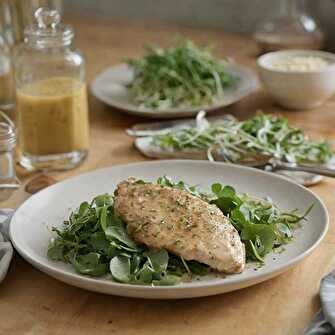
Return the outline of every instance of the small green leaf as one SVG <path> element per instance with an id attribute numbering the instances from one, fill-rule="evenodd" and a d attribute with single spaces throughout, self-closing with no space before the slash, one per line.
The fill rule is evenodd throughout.
<path id="1" fill-rule="evenodd" d="M 157 184 L 162 186 L 166 186 L 170 187 L 174 186 L 174 185 L 169 177 L 165 176 L 161 177 L 160 176 L 157 180 Z"/>
<path id="2" fill-rule="evenodd" d="M 229 214 L 229 212 L 233 210 L 236 206 L 232 199 L 231 198 L 221 197 L 213 201 L 214 204 L 221 209 L 221 210 L 225 215 Z"/>
<path id="3" fill-rule="evenodd" d="M 140 255 L 134 254 L 131 259 L 130 273 L 135 274 L 140 270 L 140 266 L 142 258 Z"/>
<path id="4" fill-rule="evenodd" d="M 146 262 L 136 275 L 136 279 L 138 282 L 147 284 L 151 283 L 156 272 L 150 266 L 149 262 Z"/>
<path id="5" fill-rule="evenodd" d="M 108 239 L 115 239 L 120 242 L 124 244 L 128 248 L 126 249 L 134 251 L 138 251 L 140 250 L 137 246 L 135 242 L 132 241 L 124 227 L 116 226 L 108 226 L 105 231 L 105 234 Z"/>
<path id="6" fill-rule="evenodd" d="M 187 261 L 187 263 L 188 267 L 192 274 L 198 275 L 200 276 L 208 274 L 210 271 L 210 267 L 207 265 L 200 263 L 196 261 Z"/>
<path id="7" fill-rule="evenodd" d="M 292 233 L 288 226 L 286 224 L 282 223 L 277 223 L 276 227 L 277 227 L 280 232 L 284 234 L 288 237 L 292 237 Z"/>
<path id="8" fill-rule="evenodd" d="M 100 223 L 101 227 L 105 232 L 107 228 L 107 212 L 108 208 L 107 206 L 103 206 L 100 214 Z"/>
<path id="9" fill-rule="evenodd" d="M 244 225 L 248 222 L 247 221 L 244 215 L 239 208 L 234 208 L 231 212 L 230 216 L 233 224 L 239 231 L 243 229 Z"/>
<path id="10" fill-rule="evenodd" d="M 233 198 L 235 196 L 236 192 L 234 188 L 230 186 L 223 186 L 225 187 L 221 190 L 220 195 L 220 197 Z"/>
<path id="11" fill-rule="evenodd" d="M 90 275 L 95 276 L 101 276 L 107 273 L 108 268 L 107 264 L 100 263 L 100 254 L 92 252 L 89 253 L 85 255 L 79 255 L 75 256 L 72 262 L 73 265 L 76 271 L 82 274 Z"/>
<path id="12" fill-rule="evenodd" d="M 107 205 L 111 205 L 112 203 L 112 199 L 110 195 L 108 194 L 103 194 L 98 196 L 93 199 L 93 203 L 95 203 L 97 207 L 101 207 Z"/>
<path id="13" fill-rule="evenodd" d="M 111 259 L 110 264 L 110 270 L 112 275 L 114 279 L 120 282 L 127 283 L 131 282 L 130 267 L 130 259 L 124 256 L 116 256 Z"/>
<path id="14" fill-rule="evenodd" d="M 78 212 L 79 217 L 84 217 L 88 212 L 90 207 L 88 203 L 89 202 L 82 202 L 80 206 Z"/>
<path id="15" fill-rule="evenodd" d="M 259 261 L 259 262 L 264 263 L 264 259 L 259 255 L 252 241 L 250 240 L 248 240 L 246 244 L 247 252 L 250 256 L 250 254 L 253 255 L 252 259 Z"/>
<path id="16" fill-rule="evenodd" d="M 218 197 L 222 189 L 222 185 L 219 183 L 214 183 L 216 184 L 212 184 L 211 188 L 213 193 L 217 195 Z"/>
<path id="17" fill-rule="evenodd" d="M 148 260 L 153 270 L 160 273 L 161 272 L 165 272 L 167 268 L 168 264 L 169 258 L 168 252 L 164 249 L 155 252 L 154 251 L 150 251 L 143 254 L 148 258 Z"/>
<path id="18" fill-rule="evenodd" d="M 55 261 L 60 261 L 64 259 L 63 256 L 63 250 L 59 245 L 55 244 L 51 244 L 48 249 L 47 256 L 51 259 Z"/>
<path id="19" fill-rule="evenodd" d="M 93 248 L 95 252 L 108 253 L 109 251 L 110 246 L 110 242 L 106 239 L 105 234 L 104 232 L 100 231 L 93 233 L 89 235 L 88 241 L 89 245 Z"/>
<path id="20" fill-rule="evenodd" d="M 162 279 L 158 280 L 153 280 L 152 282 L 153 286 L 168 286 L 175 285 L 181 282 L 182 278 L 182 277 L 175 275 L 169 274 L 164 276 L 163 275 Z"/>
<path id="21" fill-rule="evenodd" d="M 241 232 L 241 239 L 247 241 L 245 240 L 249 240 L 253 242 L 253 246 L 256 247 L 255 243 L 257 239 L 258 238 L 261 244 L 261 248 L 258 248 L 258 251 L 262 257 L 273 249 L 273 245 L 276 238 L 276 235 L 272 227 L 268 225 L 260 224 L 245 224 L 244 227 Z"/>

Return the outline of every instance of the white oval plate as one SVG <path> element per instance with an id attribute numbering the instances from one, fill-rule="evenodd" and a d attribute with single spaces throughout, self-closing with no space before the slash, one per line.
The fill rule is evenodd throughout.
<path id="1" fill-rule="evenodd" d="M 221 107 L 230 105 L 240 100 L 259 88 L 259 82 L 255 73 L 248 68 L 229 63 L 226 72 L 237 78 L 234 85 L 224 90 L 224 96 L 213 105 L 184 108 L 174 108 L 163 110 L 157 110 L 145 108 L 141 108 L 134 104 L 127 86 L 132 80 L 133 76 L 133 72 L 131 68 L 125 64 L 120 64 L 109 68 L 97 76 L 91 85 L 91 89 L 94 96 L 108 105 L 115 107 L 127 113 L 152 118 L 172 118 L 194 116 L 201 110 L 212 111 Z"/>
<path id="2" fill-rule="evenodd" d="M 282 177 L 245 167 L 200 161 L 176 160 L 168 160 L 124 165 L 98 170 L 72 178 L 54 185 L 32 196 L 16 211 L 10 226 L 10 236 L 16 250 L 31 264 L 51 276 L 71 285 L 98 292 L 123 296 L 142 298 L 169 299 L 198 297 L 218 294 L 243 288 L 263 281 L 273 277 L 288 269 L 308 255 L 320 242 L 325 235 L 328 227 L 328 215 L 325 206 L 317 196 L 305 188 Z M 50 227 L 61 225 L 63 220 L 83 201 L 88 200 L 99 194 L 113 192 L 117 183 L 131 175 L 149 181 L 153 181 L 163 175 L 168 175 L 178 180 L 183 180 L 190 184 L 198 184 L 207 190 L 214 181 L 232 185 L 240 192 L 246 192 L 261 198 L 269 196 L 283 209 L 293 209 L 298 208 L 303 211 L 314 202 L 314 206 L 302 228 L 296 231 L 294 241 L 285 247 L 285 251 L 280 254 L 271 254 L 267 256 L 265 265 L 255 271 L 255 264 L 248 264 L 243 273 L 221 277 L 213 275 L 206 276 L 202 280 L 179 284 L 175 286 L 157 287 L 122 284 L 105 279 L 94 278 L 76 274 L 70 265 L 49 260 L 46 255 L 49 240 L 52 235 Z"/>

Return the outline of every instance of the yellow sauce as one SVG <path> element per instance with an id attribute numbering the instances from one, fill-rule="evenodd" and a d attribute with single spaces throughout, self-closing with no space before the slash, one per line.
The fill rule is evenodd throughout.
<path id="1" fill-rule="evenodd" d="M 17 108 L 20 148 L 23 154 L 38 155 L 50 155 L 67 153 L 75 151 L 81 151 L 88 150 L 89 146 L 89 134 L 88 111 L 86 85 L 79 81 L 71 78 L 63 77 L 54 77 L 52 78 L 29 84 L 17 90 Z"/>

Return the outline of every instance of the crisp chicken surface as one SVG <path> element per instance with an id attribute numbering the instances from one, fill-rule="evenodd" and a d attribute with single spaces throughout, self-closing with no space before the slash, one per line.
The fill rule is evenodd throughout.
<path id="1" fill-rule="evenodd" d="M 238 273 L 244 270 L 245 262 L 245 250 L 237 231 L 230 223 L 228 218 L 214 205 L 209 204 L 185 191 L 153 184 L 146 184 L 136 183 L 136 179 L 130 178 L 118 184 L 115 194 L 115 208 L 119 216 L 123 219 L 127 226 L 127 230 L 134 240 L 151 248 L 156 249 L 164 248 L 173 253 L 181 256 L 187 260 L 195 260 L 208 265 L 212 268 L 225 273 Z"/>

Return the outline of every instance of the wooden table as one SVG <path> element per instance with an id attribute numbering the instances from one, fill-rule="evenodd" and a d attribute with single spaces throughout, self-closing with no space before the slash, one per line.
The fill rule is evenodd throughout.
<path id="1" fill-rule="evenodd" d="M 326 238 L 313 254 L 293 269 L 276 278 L 249 288 L 226 294 L 211 297 L 176 301 L 154 301 L 130 299 L 93 293 L 69 286 L 53 279 L 35 269 L 16 254 L 8 275 L 0 288 L 0 335 L 14 335 L 99 334 L 146 335 L 151 334 L 170 335 L 191 334 L 195 335 L 218 334 L 296 335 L 301 333 L 319 307 L 318 291 L 320 278 L 331 269 L 335 261 L 335 230 L 333 226 L 335 182 L 327 178 L 322 183 L 312 188 L 325 202 L 330 212 L 331 226 Z M 84 51 L 87 59 L 88 80 L 92 80 L 99 72 L 110 65 L 118 63 L 126 58 L 140 55 L 144 44 L 151 42 L 165 45 L 181 32 L 199 42 L 217 43 L 219 54 L 232 56 L 237 62 L 254 67 L 257 50 L 253 41 L 248 37 L 216 31 L 196 30 L 147 25 L 110 24 L 87 19 L 71 20 L 77 32 L 77 46 Z M 123 132 L 126 127 L 145 120 L 123 114 L 90 97 L 91 135 L 91 148 L 88 160 L 80 167 L 72 171 L 51 174 L 60 180 L 97 168 L 136 161 L 145 160 L 132 146 L 132 140 Z M 241 118 L 251 115 L 258 109 L 268 112 L 281 113 L 288 117 L 292 123 L 304 127 L 312 136 L 323 136 L 334 139 L 335 111 L 335 100 L 327 102 L 323 107 L 310 111 L 286 112 L 277 107 L 265 92 L 260 91 L 237 104 L 224 110 Z M 7 203 L 1 203 L 0 207 L 16 207 L 28 196 L 21 189 Z M 32 177 L 19 169 L 21 179 L 25 181 Z"/>

